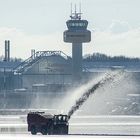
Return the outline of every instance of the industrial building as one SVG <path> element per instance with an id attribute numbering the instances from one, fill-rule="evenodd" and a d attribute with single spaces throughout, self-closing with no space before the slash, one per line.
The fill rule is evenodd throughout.
<path id="1" fill-rule="evenodd" d="M 37 52 L 32 56 L 15 68 L 14 73 L 14 75 L 17 75 L 17 77 L 20 77 L 21 83 L 20 87 L 16 87 L 18 88 L 22 88 L 23 87 L 26 89 L 35 91 L 36 89 L 44 90 L 44 92 L 49 90 L 52 85 L 53 89 L 54 90 L 58 91 L 58 89 L 64 88 L 64 86 L 69 84 L 72 83 L 71 74 L 72 76 L 71 69 L 71 58 L 67 56 L 67 55 L 60 51 L 42 51 L 38 52 Z M 18 81 L 20 80 L 18 79 L 17 79 Z"/>

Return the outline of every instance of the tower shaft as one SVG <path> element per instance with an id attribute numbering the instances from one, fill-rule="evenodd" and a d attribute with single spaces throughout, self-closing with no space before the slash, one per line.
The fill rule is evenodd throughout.
<path id="1" fill-rule="evenodd" d="M 72 43 L 72 64 L 73 76 L 73 80 L 80 80 L 82 73 L 82 43 Z"/>

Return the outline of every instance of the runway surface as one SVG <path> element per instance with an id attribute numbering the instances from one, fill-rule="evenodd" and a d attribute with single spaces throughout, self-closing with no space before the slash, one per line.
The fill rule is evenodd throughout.
<path id="1" fill-rule="evenodd" d="M 140 138 L 140 137 L 134 136 L 133 137 L 131 136 L 127 137 L 129 136 L 72 136 L 74 135 L 70 136 L 72 135 L 68 136 L 70 135 L 66 136 L 51 136 L 35 135 L 37 136 L 22 134 L 16 134 L 18 135 L 12 134 L 2 134 L 1 136 L 0 134 L 0 139 L 3 140 L 47 140 L 45 139 L 50 140 L 73 140 L 77 139 L 78 140 L 133 140 L 131 139 L 135 140 L 139 140 Z"/>
<path id="2" fill-rule="evenodd" d="M 127 136 L 125 135 L 134 136 L 140 136 L 140 116 L 73 116 L 69 122 L 69 133 L 72 137 L 72 135 L 79 135 L 77 136 L 85 135 L 89 135 L 96 136 L 103 135 L 101 136 L 109 135 L 113 136 L 114 135 L 119 135 Z M 11 135 L 26 135 L 33 136 L 27 131 L 27 127 L 26 116 L 24 115 L 1 115 L 0 118 L 0 136 Z"/>

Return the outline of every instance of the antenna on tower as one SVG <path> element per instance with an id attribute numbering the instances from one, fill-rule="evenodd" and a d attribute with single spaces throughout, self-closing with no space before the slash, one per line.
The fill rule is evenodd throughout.
<path id="1" fill-rule="evenodd" d="M 75 5 L 75 16 L 76 14 L 76 3 Z"/>
<path id="2" fill-rule="evenodd" d="M 79 12 L 81 15 L 81 1 L 79 4 Z"/>
<path id="3" fill-rule="evenodd" d="M 70 18 L 73 20 L 80 20 L 81 18 L 81 13 L 82 15 L 81 10 L 81 2 L 79 5 L 79 12 L 77 12 L 76 4 L 75 3 L 75 7 L 74 11 L 75 10 L 73 13 L 72 4 L 71 2 L 71 13 Z"/>
<path id="4" fill-rule="evenodd" d="M 72 2 L 71 4 L 71 17 L 72 15 Z"/>

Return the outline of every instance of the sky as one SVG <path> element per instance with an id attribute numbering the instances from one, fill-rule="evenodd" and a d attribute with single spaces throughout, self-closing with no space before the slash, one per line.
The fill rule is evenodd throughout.
<path id="1" fill-rule="evenodd" d="M 69 18 L 70 14 L 70 4 L 73 3 L 73 11 L 74 9 L 74 4 L 77 4 L 77 10 L 80 2 L 81 3 L 82 15 L 82 19 L 85 19 L 89 21 L 88 29 L 91 31 L 92 35 L 91 42 L 83 44 L 83 55 L 90 54 L 95 52 L 104 53 L 111 56 L 118 55 L 123 55 L 133 57 L 140 57 L 140 20 L 139 16 L 140 10 L 139 6 L 140 4 L 140 0 L 77 0 L 0 0 L 0 55 L 4 55 L 4 40 L 11 40 L 11 57 L 19 57 L 25 59 L 29 57 L 31 53 L 31 49 L 35 49 L 36 51 L 51 50 L 60 50 L 67 54 L 67 55 L 71 55 L 71 43 L 63 43 L 63 32 L 67 29 L 66 22 Z"/>

